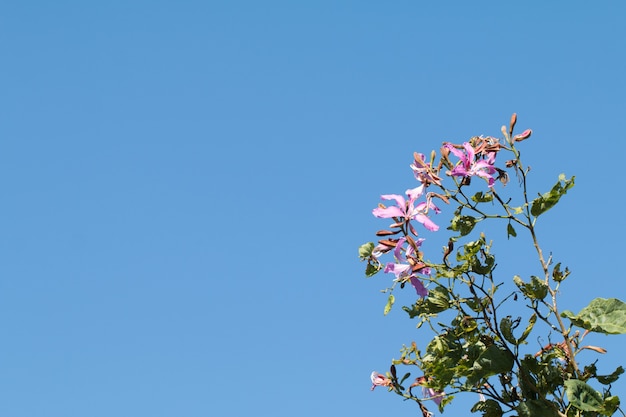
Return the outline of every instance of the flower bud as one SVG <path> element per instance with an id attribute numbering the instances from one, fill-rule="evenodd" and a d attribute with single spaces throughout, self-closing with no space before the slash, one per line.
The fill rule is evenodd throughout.
<path id="1" fill-rule="evenodd" d="M 397 244 L 397 241 L 387 240 L 379 240 L 379 242 L 378 243 L 385 246 L 395 248 Z"/>
<path id="2" fill-rule="evenodd" d="M 396 378 L 397 378 L 396 372 L 396 368 L 395 365 L 392 364 L 390 368 L 390 372 L 393 377 Z"/>
<path id="3" fill-rule="evenodd" d="M 453 166 L 452 165 L 450 162 L 448 157 L 450 152 L 449 148 L 446 146 L 442 146 L 440 150 L 441 160 L 444 164 L 447 167 Z"/>
<path id="4" fill-rule="evenodd" d="M 517 120 L 517 116 L 516 113 L 513 113 L 511 117 L 510 122 L 509 134 L 512 134 L 513 130 Z"/>
<path id="5" fill-rule="evenodd" d="M 608 351 L 607 350 L 601 347 L 593 346 L 589 346 L 589 345 L 581 348 L 581 350 L 583 349 L 587 349 L 595 351 L 599 353 L 604 354 Z"/>
<path id="6" fill-rule="evenodd" d="M 530 137 L 532 133 L 532 129 L 528 129 L 526 130 L 520 134 L 514 136 L 513 140 L 516 142 L 520 142 Z"/>

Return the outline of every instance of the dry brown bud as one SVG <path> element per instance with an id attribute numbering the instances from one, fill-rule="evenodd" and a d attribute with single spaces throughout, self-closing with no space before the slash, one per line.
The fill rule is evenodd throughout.
<path id="1" fill-rule="evenodd" d="M 378 236 L 387 236 L 396 234 L 400 231 L 393 232 L 388 230 L 380 230 L 376 232 L 377 237 Z"/>
<path id="2" fill-rule="evenodd" d="M 397 242 L 396 241 L 388 240 L 379 240 L 378 244 L 379 243 L 385 246 L 395 248 L 397 244 Z"/>
<path id="3" fill-rule="evenodd" d="M 412 270 L 413 272 L 417 272 L 427 266 L 425 265 L 427 264 L 421 263 L 423 262 L 419 262 L 412 266 Z"/>

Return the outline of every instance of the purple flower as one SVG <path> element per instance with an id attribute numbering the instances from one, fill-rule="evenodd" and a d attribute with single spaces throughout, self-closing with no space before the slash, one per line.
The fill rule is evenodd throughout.
<path id="1" fill-rule="evenodd" d="M 428 397 L 434 401 L 438 406 L 440 405 L 443 399 L 444 394 L 440 392 L 438 392 L 431 388 L 423 387 L 423 393 L 424 397 Z"/>
<path id="2" fill-rule="evenodd" d="M 413 386 L 417 385 L 421 385 L 423 393 L 424 399 L 431 399 L 438 405 L 440 405 L 446 393 L 437 391 L 432 388 L 426 386 L 427 381 L 426 377 L 422 376 L 417 378 L 415 383 Z"/>
<path id="3" fill-rule="evenodd" d="M 410 279 L 410 282 L 413 286 L 420 297 L 424 297 L 428 296 L 428 290 L 423 284 L 417 277 L 413 275 Z"/>
<path id="4" fill-rule="evenodd" d="M 396 276 L 396 280 L 400 281 L 401 280 L 409 276 L 412 268 L 409 264 L 393 263 L 387 263 L 384 270 L 384 273 L 392 273 Z"/>
<path id="5" fill-rule="evenodd" d="M 466 152 L 464 152 L 456 148 L 450 143 L 445 144 L 446 148 L 461 160 L 448 174 L 454 176 L 470 177 L 475 175 L 487 180 L 489 187 L 492 187 L 495 181 L 493 174 L 497 172 L 494 167 L 496 152 L 489 152 L 487 159 L 483 159 L 475 160 L 475 150 L 468 141 L 462 144 Z"/>
<path id="6" fill-rule="evenodd" d="M 407 202 L 403 196 L 393 194 L 380 196 L 384 200 L 395 200 L 397 205 L 385 208 L 379 207 L 373 210 L 374 217 L 383 218 L 390 218 L 394 217 L 403 218 L 407 222 L 411 220 L 415 220 L 423 224 L 425 228 L 431 231 L 437 231 L 439 227 L 426 215 L 427 211 L 431 209 L 438 213 L 440 212 L 439 208 L 434 205 L 431 201 L 422 202 L 415 205 L 415 201 L 424 193 L 424 184 L 413 189 L 409 189 L 405 193 L 409 199 Z"/>

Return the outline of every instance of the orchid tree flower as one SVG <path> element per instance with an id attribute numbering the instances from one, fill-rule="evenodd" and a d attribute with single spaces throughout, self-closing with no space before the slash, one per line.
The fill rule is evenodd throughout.
<path id="1" fill-rule="evenodd" d="M 446 393 L 437 391 L 432 388 L 425 386 L 427 378 L 423 376 L 416 379 L 416 382 L 412 386 L 418 385 L 422 385 L 422 393 L 425 398 L 423 399 L 432 399 L 439 407 Z"/>
<path id="2" fill-rule="evenodd" d="M 373 386 L 372 384 L 371 390 L 373 390 L 378 386 L 391 386 L 392 384 L 392 380 L 383 375 L 375 371 L 371 373 L 371 379 Z"/>
<path id="3" fill-rule="evenodd" d="M 415 152 L 414 155 L 414 162 L 410 166 L 414 173 L 415 178 L 421 183 L 427 186 L 427 185 L 431 184 L 441 185 L 441 178 L 439 178 L 433 169 L 430 163 L 425 162 L 425 155 L 421 153 Z"/>
<path id="4" fill-rule="evenodd" d="M 417 293 L 420 297 L 426 297 L 428 294 L 428 290 L 419 278 L 413 274 L 413 267 L 409 264 L 407 262 L 406 256 L 410 256 L 414 251 L 413 246 L 408 246 L 405 251 L 406 255 L 402 253 L 402 248 L 407 239 L 403 237 L 399 239 L 393 252 L 396 259 L 396 263 L 387 263 L 384 269 L 384 273 L 392 273 L 396 276 L 395 281 L 404 281 L 408 280 L 415 289 Z M 429 267 L 423 267 L 419 272 L 426 275 L 430 275 L 431 271 Z M 421 238 L 415 241 L 417 248 L 421 245 L 425 239 Z"/>
<path id="5" fill-rule="evenodd" d="M 469 142 L 463 142 L 464 152 L 454 147 L 454 145 L 447 143 L 443 146 L 460 159 L 460 163 L 455 166 L 452 170 L 448 171 L 448 175 L 466 177 L 476 176 L 487 179 L 489 188 L 493 186 L 495 182 L 493 175 L 496 171 L 494 166 L 496 153 L 492 152 L 488 153 L 488 158 L 476 160 L 475 155 L 475 150 Z"/>
<path id="6" fill-rule="evenodd" d="M 425 186 L 423 184 L 413 189 L 410 189 L 405 192 L 408 198 L 408 202 L 403 196 L 394 194 L 382 195 L 380 199 L 387 200 L 396 200 L 396 206 L 386 207 L 378 207 L 373 210 L 373 215 L 379 218 L 403 218 L 406 223 L 411 220 L 415 220 L 423 224 L 426 229 L 432 231 L 437 231 L 439 228 L 427 215 L 428 210 L 432 210 L 436 213 L 440 213 L 440 209 L 429 200 L 416 204 L 416 200 L 423 195 Z"/>

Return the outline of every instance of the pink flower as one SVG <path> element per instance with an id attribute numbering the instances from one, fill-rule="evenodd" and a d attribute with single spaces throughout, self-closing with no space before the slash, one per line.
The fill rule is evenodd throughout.
<path id="1" fill-rule="evenodd" d="M 429 291 L 417 277 L 413 275 L 410 279 L 410 282 L 413 286 L 420 297 L 424 297 L 428 296 Z"/>
<path id="2" fill-rule="evenodd" d="M 391 386 L 392 382 L 390 379 L 381 374 L 375 371 L 371 373 L 371 379 L 373 386 L 372 384 L 371 390 L 373 390 L 378 386 Z"/>
<path id="3" fill-rule="evenodd" d="M 423 184 L 428 185 L 432 183 L 439 185 L 441 184 L 441 180 L 436 174 L 432 168 L 431 164 L 425 162 L 425 158 L 424 154 L 419 153 L 415 152 L 414 155 L 414 162 L 410 166 L 414 173 L 415 178 Z"/>
<path id="4" fill-rule="evenodd" d="M 463 152 L 449 143 L 445 144 L 446 148 L 461 160 L 448 174 L 454 176 L 470 177 L 475 175 L 483 178 L 487 180 L 489 187 L 492 187 L 495 181 L 493 174 L 497 171 L 494 167 L 496 152 L 489 152 L 487 159 L 483 159 L 475 160 L 475 150 L 468 141 L 462 144 L 466 152 Z"/>
<path id="5" fill-rule="evenodd" d="M 423 393 L 424 397 L 428 397 L 425 399 L 431 399 L 438 405 L 440 405 L 443 399 L 444 394 L 440 392 L 438 392 L 431 388 L 423 387 Z"/>
<path id="6" fill-rule="evenodd" d="M 415 206 L 415 201 L 424 193 L 424 184 L 413 189 L 409 189 L 405 193 L 409 199 L 407 202 L 403 196 L 393 194 L 380 196 L 384 200 L 395 200 L 397 205 L 383 208 L 379 207 L 373 210 L 374 217 L 383 218 L 392 218 L 394 217 L 403 218 L 406 223 L 411 220 L 415 220 L 423 224 L 425 228 L 431 231 L 437 231 L 439 227 L 427 216 L 428 209 L 433 209 L 437 214 L 441 211 L 430 201 L 420 203 Z"/>
<path id="7" fill-rule="evenodd" d="M 446 393 L 436 391 L 432 388 L 425 386 L 427 378 L 423 376 L 416 379 L 416 383 L 414 385 L 422 385 L 422 393 L 425 398 L 423 399 L 431 399 L 438 405 L 440 405 Z"/>
<path id="8" fill-rule="evenodd" d="M 411 265 L 403 262 L 407 262 L 406 256 L 411 255 L 414 251 L 413 247 L 409 245 L 406 249 L 406 255 L 402 253 L 402 248 L 407 239 L 403 237 L 399 239 L 393 252 L 396 259 L 396 263 L 387 263 L 384 269 L 384 273 L 392 273 L 396 276 L 395 281 L 401 281 L 408 280 L 415 289 L 418 295 L 425 298 L 428 294 L 428 290 L 423 284 L 413 273 L 413 269 Z M 428 275 L 430 274 L 430 267 L 424 267 L 418 272 Z M 421 246 L 421 245 L 425 239 L 422 238 L 415 241 L 417 247 Z"/>

